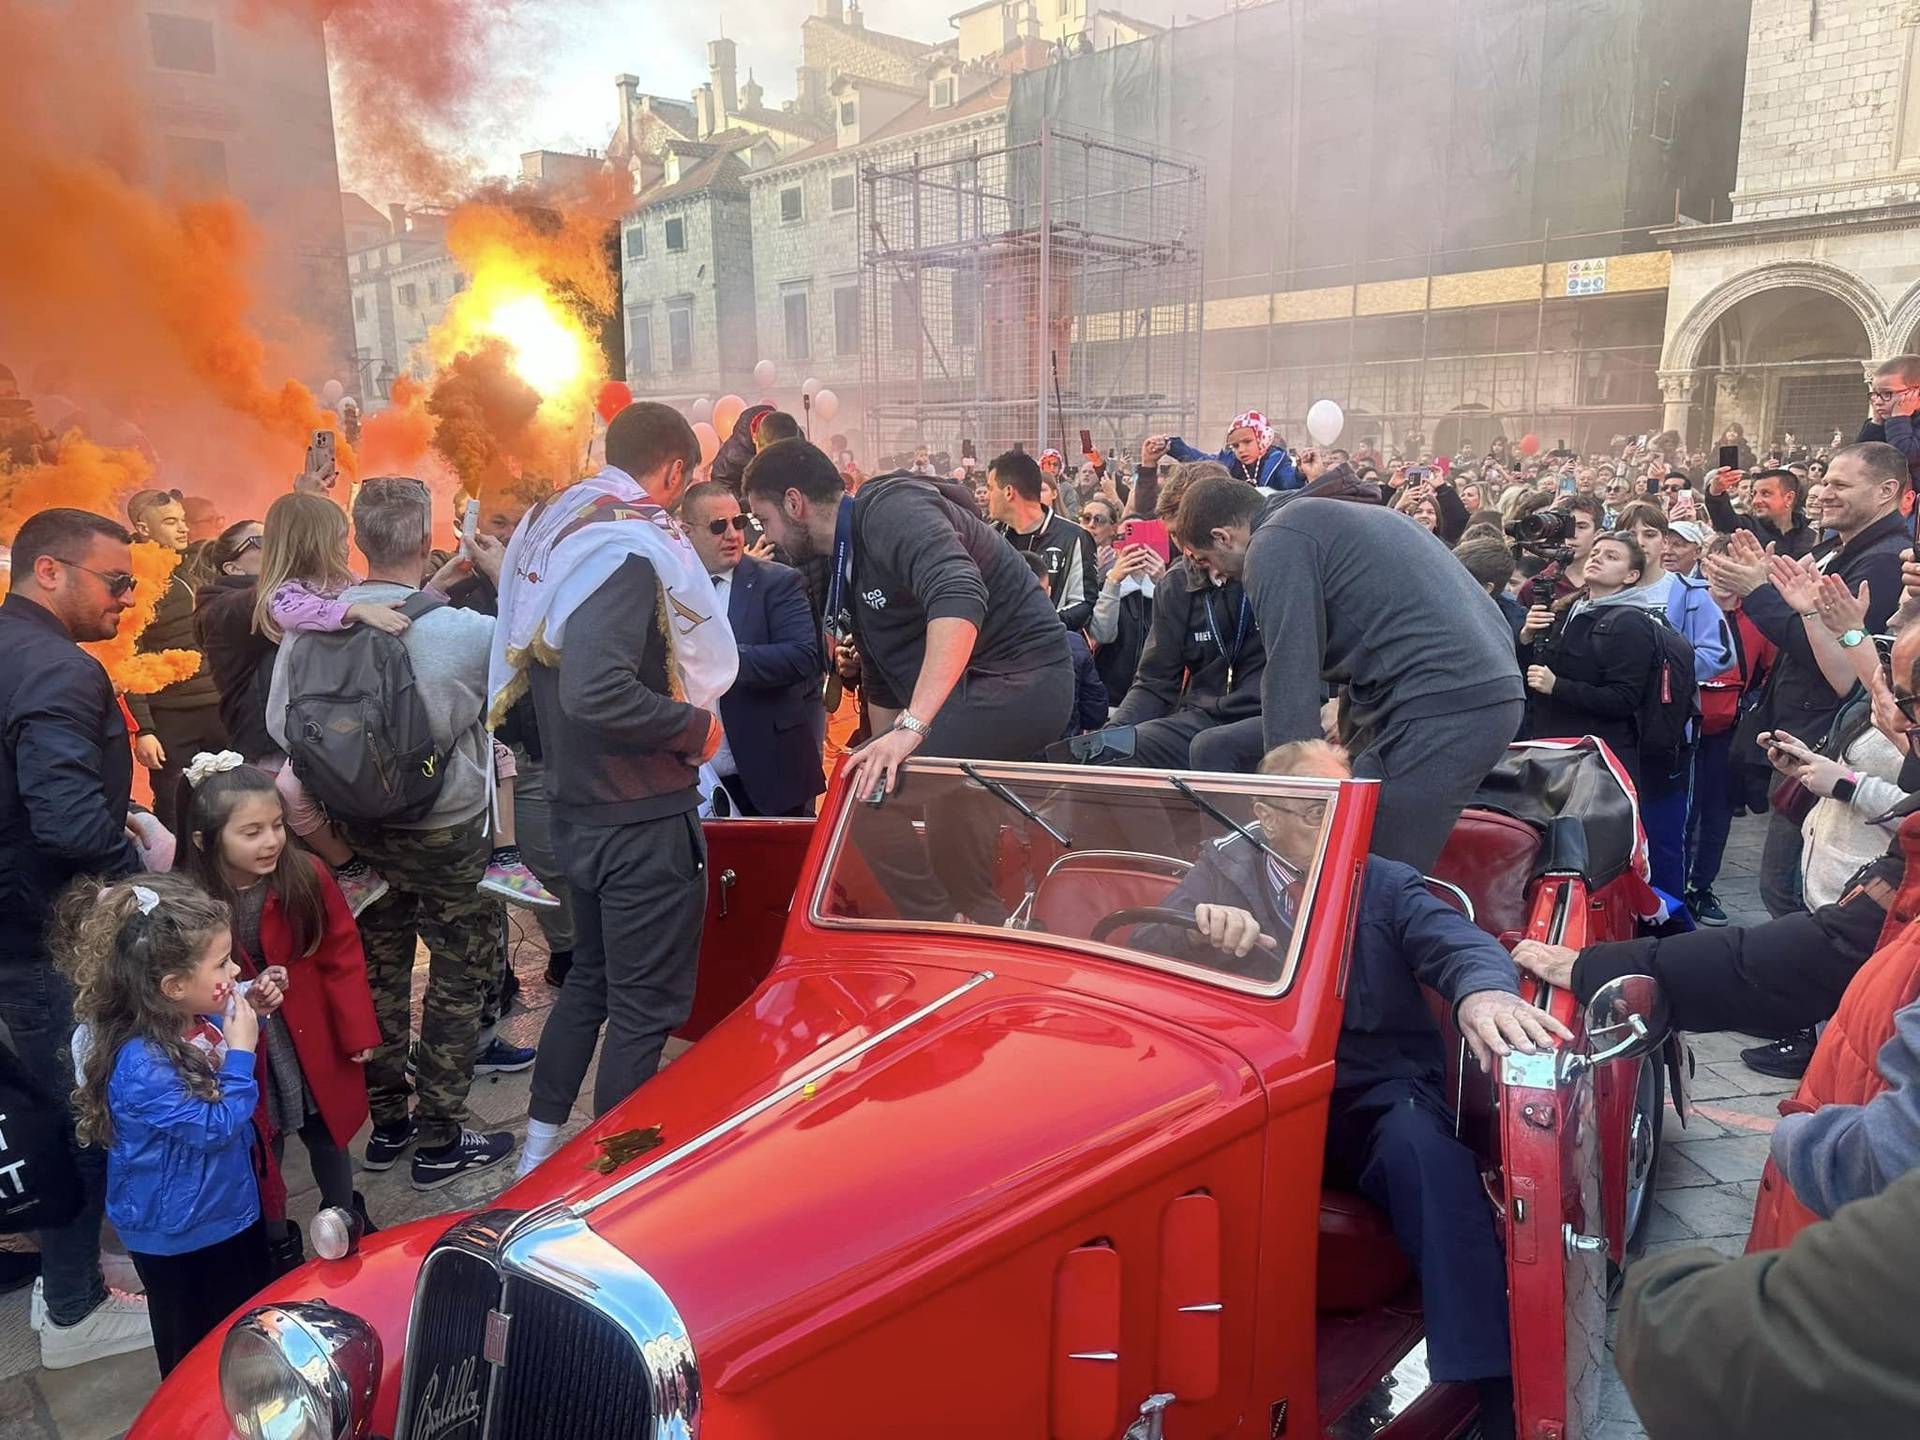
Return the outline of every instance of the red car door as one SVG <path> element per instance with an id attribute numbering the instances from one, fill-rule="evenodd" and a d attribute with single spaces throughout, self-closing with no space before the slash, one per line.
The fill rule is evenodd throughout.
<path id="1" fill-rule="evenodd" d="M 1562 1050 L 1536 1056 L 1511 1055 L 1502 1064 L 1501 1115 L 1506 1243 L 1518 1433 L 1530 1440 L 1579 1440 L 1596 1424 L 1606 1357 L 1607 1238 L 1601 1199 L 1601 1161 L 1592 1072 Z M 1527 934 L 1532 937 L 1576 947 L 1585 942 L 1586 885 L 1576 877 L 1549 875 L 1536 889 Z M 1571 994 L 1534 985 L 1528 994 L 1579 1034 L 1579 1011 Z"/>
<path id="2" fill-rule="evenodd" d="M 812 819 L 728 819 L 704 821 L 707 848 L 708 902 L 704 920 L 695 1002 L 689 1021 L 675 1034 L 688 1041 L 698 1040 L 751 994 L 776 961 L 798 877 L 816 825 Z"/>

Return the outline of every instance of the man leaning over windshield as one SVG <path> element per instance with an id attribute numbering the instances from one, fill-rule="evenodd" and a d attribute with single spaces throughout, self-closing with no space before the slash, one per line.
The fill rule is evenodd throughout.
<path id="1" fill-rule="evenodd" d="M 1505 1271 L 1475 1157 L 1454 1135 L 1454 1118 L 1444 1098 L 1445 1058 L 1442 1039 L 1420 986 L 1431 986 L 1453 1006 L 1457 1025 L 1483 1069 L 1513 1050 L 1534 1054 L 1572 1036 L 1556 1019 L 1519 998 L 1516 968 L 1498 942 L 1428 891 L 1419 871 L 1375 855 L 1368 858 L 1357 918 L 1328 1125 L 1326 1183 L 1358 1192 L 1387 1215 L 1397 1240 L 1421 1278 L 1430 1374 L 1437 1381 L 1474 1382 L 1481 1392 L 1483 1434 L 1492 1437 L 1514 1434 Z M 1260 979 L 1277 979 L 1324 820 L 1325 803 L 1308 796 L 1253 802 L 1264 849 L 1242 834 L 1208 843 L 1165 906 L 1194 912 L 1194 925 L 1140 927 L 1131 945 Z M 1257 773 L 1342 779 L 1352 774 L 1346 752 L 1322 740 L 1279 745 L 1262 760 Z"/>

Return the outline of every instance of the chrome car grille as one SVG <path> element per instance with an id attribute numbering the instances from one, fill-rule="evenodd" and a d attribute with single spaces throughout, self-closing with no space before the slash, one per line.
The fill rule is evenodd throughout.
<path id="1" fill-rule="evenodd" d="M 699 1378 L 683 1324 L 652 1278 L 563 1207 L 529 1213 L 491 1210 L 455 1225 L 430 1251 L 417 1281 L 397 1415 L 396 1440 L 569 1440 L 582 1436 L 687 1437 L 697 1434 Z"/>

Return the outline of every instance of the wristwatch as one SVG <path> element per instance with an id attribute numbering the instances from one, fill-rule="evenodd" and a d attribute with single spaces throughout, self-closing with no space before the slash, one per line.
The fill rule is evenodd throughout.
<path id="1" fill-rule="evenodd" d="M 894 728 L 906 730 L 925 739 L 930 733 L 930 726 L 908 711 L 902 710 L 895 719 Z"/>
<path id="2" fill-rule="evenodd" d="M 1860 777 L 1858 772 L 1851 772 L 1835 781 L 1833 788 L 1833 798 L 1844 804 L 1851 804 L 1857 790 Z"/>
<path id="3" fill-rule="evenodd" d="M 1852 649 L 1861 644 L 1866 638 L 1865 632 L 1858 628 L 1851 628 L 1837 636 L 1837 642 L 1844 649 Z"/>

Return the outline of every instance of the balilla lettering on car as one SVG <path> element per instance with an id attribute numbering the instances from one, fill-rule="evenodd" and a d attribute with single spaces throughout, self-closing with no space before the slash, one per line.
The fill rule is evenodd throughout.
<path id="1" fill-rule="evenodd" d="M 819 821 L 710 821 L 711 892 L 691 1050 L 490 1206 L 359 1237 L 332 1211 L 315 1223 L 318 1259 L 268 1288 L 169 1376 L 130 1433 L 137 1438 L 532 1440 L 585 1436 L 775 1437 L 1028 1436 L 1064 1440 L 1320 1433 L 1394 1370 L 1424 1334 L 1418 1289 L 1383 1217 L 1360 1197 L 1321 1188 L 1321 1154 L 1357 892 L 1373 815 L 1372 783 L 918 760 L 890 815 L 834 786 Z M 1537 997 L 1584 1039 L 1556 1055 L 1514 1056 L 1484 1077 L 1448 1038 L 1461 1137 L 1479 1156 L 1505 1247 L 1519 1433 L 1577 1437 L 1598 1405 L 1608 1260 L 1620 1261 L 1646 1207 L 1672 1047 L 1653 982 L 1631 976 L 1580 1013 L 1563 991 Z M 1577 944 L 1631 933 L 1632 811 L 1592 745 L 1552 751 L 1517 746 L 1501 807 L 1468 810 L 1430 882 L 1494 934 Z M 1290 937 L 1238 967 L 1169 957 L 1134 945 L 1203 845 L 1242 843 L 1254 799 L 1320 803 L 1318 842 Z M 1005 924 L 908 917 L 871 862 L 886 845 L 937 846 L 949 824 L 993 827 Z M 1388 1434 L 1426 1440 L 1463 1433 L 1477 1402 L 1471 1386 L 1435 1385 L 1403 1399 Z M 663 1143 L 600 1173 L 601 1143 L 656 1125 Z M 1552 815 L 1548 796 L 1601 795 L 1582 815 Z M 1566 786 L 1570 765 L 1601 783 Z"/>

